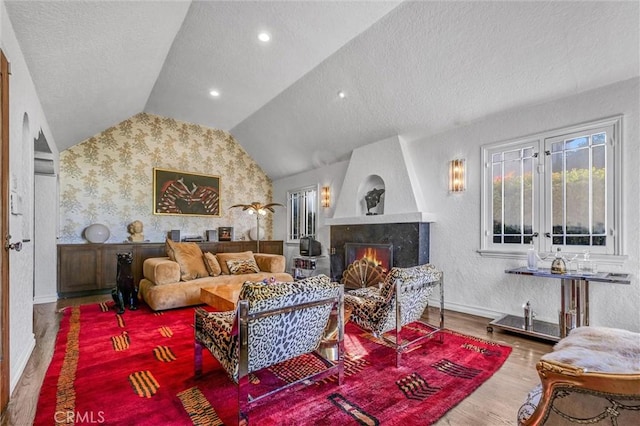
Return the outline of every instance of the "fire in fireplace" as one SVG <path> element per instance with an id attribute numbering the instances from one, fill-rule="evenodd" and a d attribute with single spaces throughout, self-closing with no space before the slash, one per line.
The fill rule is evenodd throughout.
<path id="1" fill-rule="evenodd" d="M 361 259 L 366 259 L 373 262 L 377 265 L 381 266 L 384 272 L 388 272 L 393 265 L 393 244 L 352 243 L 345 243 L 345 265 L 347 266 Z"/>

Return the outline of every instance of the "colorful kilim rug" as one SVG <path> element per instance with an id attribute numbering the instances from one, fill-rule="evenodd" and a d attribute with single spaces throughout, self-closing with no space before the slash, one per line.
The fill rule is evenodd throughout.
<path id="1" fill-rule="evenodd" d="M 185 425 L 231 425 L 237 422 L 237 389 L 218 363 L 207 350 L 203 351 L 203 375 L 195 379 L 193 372 L 193 307 L 155 313 L 144 306 L 117 316 L 109 302 L 65 309 L 55 350 L 41 390 L 34 424 Z M 442 332 L 443 339 L 432 338 L 403 356 L 401 368 L 395 368 L 395 352 L 352 324 L 346 324 L 345 382 L 341 387 L 331 378 L 319 383 L 297 386 L 269 397 L 251 409 L 248 423 L 259 425 L 427 425 L 435 422 L 496 372 L 511 352 L 512 348 L 449 331 Z M 252 381 L 263 384 L 290 382 L 318 366 L 306 355 L 252 375 Z M 412 332 L 422 332 L 417 325 Z"/>

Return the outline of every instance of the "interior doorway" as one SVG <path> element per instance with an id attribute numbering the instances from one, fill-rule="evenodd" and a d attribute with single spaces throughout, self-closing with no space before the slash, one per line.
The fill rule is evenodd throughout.
<path id="1" fill-rule="evenodd" d="M 57 298 L 56 280 L 57 268 L 56 246 L 57 240 L 57 212 L 51 209 L 57 209 L 58 183 L 58 178 L 55 170 L 54 157 L 44 134 L 41 130 L 34 140 L 34 183 L 33 216 L 34 220 L 33 239 L 33 254 L 34 264 L 33 300 L 34 304 L 55 302 Z"/>

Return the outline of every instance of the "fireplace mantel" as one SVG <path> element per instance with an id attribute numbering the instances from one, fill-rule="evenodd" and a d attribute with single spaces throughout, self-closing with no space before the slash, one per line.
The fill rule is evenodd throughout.
<path id="1" fill-rule="evenodd" d="M 423 212 L 412 212 L 408 213 L 385 214 L 379 215 L 363 215 L 352 217 L 325 218 L 325 225 L 347 225 L 370 224 L 410 223 L 431 223 L 436 221 L 435 214 Z"/>

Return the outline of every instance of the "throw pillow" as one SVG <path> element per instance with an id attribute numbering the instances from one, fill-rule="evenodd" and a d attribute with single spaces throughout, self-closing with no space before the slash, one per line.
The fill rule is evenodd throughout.
<path id="1" fill-rule="evenodd" d="M 245 260 L 254 259 L 253 252 L 251 251 L 245 251 L 247 252 L 231 253 L 217 253 L 216 256 L 219 264 L 221 268 L 223 274 L 229 275 L 230 273 L 227 263 L 228 260 Z"/>
<path id="2" fill-rule="evenodd" d="M 166 239 L 165 245 L 165 249 L 167 257 L 169 257 L 170 260 L 175 261 L 175 257 L 174 253 L 173 244 L 176 244 L 170 239 Z"/>
<path id="3" fill-rule="evenodd" d="M 260 272 L 260 271 L 254 259 L 237 259 L 233 260 L 227 260 L 227 265 L 231 275 L 239 275 L 243 274 L 256 273 Z"/>
<path id="4" fill-rule="evenodd" d="M 204 252 L 203 258 L 205 266 L 208 271 L 210 276 L 216 276 L 220 275 L 222 271 L 217 259 L 215 255 L 209 252 Z"/>
<path id="5" fill-rule="evenodd" d="M 173 260 L 179 264 L 181 275 L 181 281 L 187 281 L 193 279 L 209 276 L 209 273 L 206 268 L 203 259 L 203 254 L 199 246 L 195 243 L 191 242 L 177 243 L 167 239 L 167 244 L 172 250 L 174 258 Z"/>

